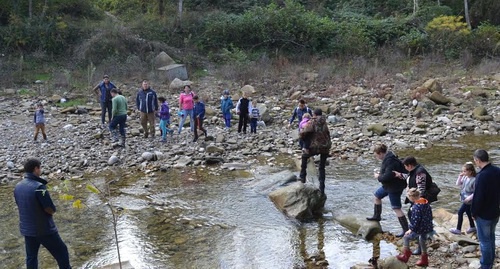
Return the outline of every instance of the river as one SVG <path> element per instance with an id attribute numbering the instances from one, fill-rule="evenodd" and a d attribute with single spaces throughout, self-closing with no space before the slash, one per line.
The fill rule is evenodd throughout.
<path id="1" fill-rule="evenodd" d="M 100 175 L 93 175 L 91 179 L 97 186 L 101 186 L 105 179 L 115 181 L 111 185 L 111 204 L 121 209 L 117 226 L 121 258 L 130 262 L 136 268 L 311 268 L 309 261 L 321 256 L 327 260 L 330 268 L 347 268 L 359 262 L 367 262 L 372 255 L 372 244 L 356 237 L 333 220 L 332 214 L 346 214 L 367 216 L 372 213 L 373 191 L 380 185 L 372 177 L 372 170 L 381 164 L 373 158 L 348 161 L 333 160 L 327 168 L 326 193 L 328 197 L 325 216 L 320 220 L 301 223 L 289 219 L 276 209 L 265 193 L 255 190 L 252 183 L 265 177 L 266 157 L 261 157 L 259 163 L 249 171 L 238 170 L 221 172 L 211 167 L 176 169 L 145 174 L 138 172 L 132 173 L 113 168 Z M 86 180 L 74 179 L 69 181 L 67 188 L 59 182 L 53 182 L 53 197 L 58 208 L 55 220 L 63 239 L 67 243 L 74 268 L 95 268 L 118 261 L 110 212 L 103 200 L 85 190 Z M 500 164 L 500 135 L 479 137 L 468 136 L 455 141 L 440 142 L 427 149 L 417 150 L 400 150 L 396 153 L 401 157 L 414 155 L 430 172 L 442 191 L 434 207 L 443 207 L 455 213 L 459 207 L 459 190 L 454 183 L 463 163 L 472 160 L 473 151 L 477 148 L 484 148 L 488 150 L 494 163 Z M 18 231 L 18 215 L 12 195 L 12 190 L 16 182 L 0 185 L 0 197 L 4 205 L 0 211 L 1 220 L 0 227 L 4 232 L 0 240 L 0 268 L 24 268 L 24 242 Z M 398 232 L 400 228 L 388 202 L 384 198 L 382 228 L 387 231 Z M 58 191 L 75 195 L 87 206 L 84 210 L 72 208 L 71 203 L 57 198 Z M 56 264 L 43 247 L 40 252 L 40 268 L 56 268 Z M 277 171 L 295 168 L 291 158 L 281 156 L 282 161 L 269 171 Z M 381 258 L 397 254 L 396 246 L 381 241 Z M 497 228 L 497 245 L 500 241 L 500 233 Z"/>

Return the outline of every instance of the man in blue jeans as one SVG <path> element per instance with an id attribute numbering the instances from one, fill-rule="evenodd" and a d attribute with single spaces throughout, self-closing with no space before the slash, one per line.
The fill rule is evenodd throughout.
<path id="1" fill-rule="evenodd" d="M 480 264 L 481 262 L 481 269 L 489 269 L 493 268 L 495 257 L 495 232 L 496 226 L 499 220 L 500 212 L 500 168 L 489 163 L 489 155 L 485 150 L 479 149 L 474 152 L 474 161 L 481 170 L 477 173 L 476 178 L 475 189 L 471 209 L 472 215 L 476 222 L 477 234 L 480 243 L 481 255 Z"/>
<path id="2" fill-rule="evenodd" d="M 25 237 L 26 261 L 27 269 L 38 269 L 38 252 L 40 245 L 43 245 L 57 261 L 59 269 L 71 269 L 67 247 L 60 237 L 52 216 L 56 211 L 55 206 L 46 187 L 47 181 L 41 178 L 41 162 L 37 159 L 28 159 L 24 165 L 24 169 L 26 173 L 24 179 L 17 184 L 14 191 L 15 200 L 19 211 L 20 223 L 19 225 L 21 234 Z"/>

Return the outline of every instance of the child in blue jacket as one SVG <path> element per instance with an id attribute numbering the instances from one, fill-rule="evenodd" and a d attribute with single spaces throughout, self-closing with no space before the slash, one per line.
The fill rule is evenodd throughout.
<path id="1" fill-rule="evenodd" d="M 173 134 L 173 130 L 172 130 L 168 128 L 170 124 L 170 111 L 169 106 L 165 98 L 166 97 L 159 97 L 158 100 L 161 104 L 159 114 L 160 121 L 159 125 L 162 132 L 162 137 L 161 141 L 166 143 L 167 139 L 167 134 L 169 133 Z"/>
<path id="2" fill-rule="evenodd" d="M 231 125 L 231 111 L 234 107 L 233 101 L 232 100 L 229 94 L 229 89 L 228 91 L 227 89 L 223 91 L 223 95 L 221 97 L 221 108 L 223 115 L 223 116 L 225 123 L 225 129 L 229 129 Z"/>

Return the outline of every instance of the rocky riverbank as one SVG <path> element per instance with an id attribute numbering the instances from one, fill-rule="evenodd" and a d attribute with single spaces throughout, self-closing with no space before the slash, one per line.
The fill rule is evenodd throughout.
<path id="1" fill-rule="evenodd" d="M 208 135 L 194 142 L 188 127 L 165 143 L 160 143 L 159 130 L 155 138 L 144 138 L 134 106 L 136 89 L 125 85 L 119 86 L 128 99 L 131 109 L 128 121 L 126 148 L 111 144 L 108 130 L 103 129 L 100 123 L 100 109 L 91 96 L 83 95 L 89 102 L 77 107 L 62 107 L 59 103 L 63 98 L 69 101 L 83 97 L 78 94 L 70 93 L 34 97 L 20 94 L 22 90 L 4 89 L 5 94 L 0 99 L 0 123 L 3 130 L 0 139 L 0 162 L 3 166 L 0 176 L 3 183 L 21 178 L 23 161 L 29 157 L 37 157 L 43 160 L 45 178 L 69 178 L 98 173 L 112 166 L 119 166 L 129 170 L 150 173 L 189 166 L 196 168 L 210 166 L 211 171 L 226 169 L 247 169 L 260 158 L 266 160 L 267 165 L 278 165 L 283 156 L 293 158 L 298 154 L 295 129 L 285 129 L 291 112 L 300 98 L 306 99 L 310 107 L 321 107 L 327 116 L 333 140 L 331 155 L 333 159 L 346 159 L 371 158 L 371 146 L 377 142 L 384 142 L 394 149 L 431 147 L 437 141 L 454 139 L 468 133 L 483 135 L 498 135 L 500 128 L 500 74 L 493 74 L 480 79 L 469 80 L 437 78 L 423 81 L 417 86 L 410 85 L 402 74 L 395 75 L 391 83 L 381 84 L 374 88 L 368 88 L 361 82 L 355 85 L 338 86 L 330 85 L 318 85 L 314 83 L 315 73 L 306 73 L 304 83 L 309 86 L 275 84 L 276 93 L 261 90 L 270 87 L 258 84 L 244 88 L 258 103 L 266 127 L 258 129 L 257 134 L 238 134 L 236 130 L 237 118 L 233 118 L 233 126 L 230 131 L 224 131 L 218 105 L 222 85 L 213 79 L 205 79 L 195 84 L 194 90 L 206 101 Z M 432 247 L 433 268 L 477 268 L 479 254 L 477 246 L 463 247 L 447 239 Z M 33 119 L 34 105 L 37 101 L 44 103 L 46 112 L 48 141 L 33 142 Z M 159 91 L 175 108 L 179 90 Z M 233 100 L 237 101 L 237 90 L 233 90 Z M 174 126 L 179 121 L 174 117 L 172 121 Z M 171 115 L 177 115 L 174 107 Z"/>

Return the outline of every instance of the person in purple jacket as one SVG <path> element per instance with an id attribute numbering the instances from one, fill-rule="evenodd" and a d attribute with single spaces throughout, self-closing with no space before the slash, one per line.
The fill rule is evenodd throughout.
<path id="1" fill-rule="evenodd" d="M 165 97 L 159 97 L 158 99 L 161 104 L 160 109 L 159 115 L 160 121 L 159 125 L 162 132 L 162 137 L 161 141 L 166 143 L 167 139 L 167 135 L 168 133 L 172 134 L 173 132 L 174 131 L 168 128 L 170 124 L 170 109 Z"/>
<path id="2" fill-rule="evenodd" d="M 60 237 L 56 226 L 53 219 L 53 215 L 57 210 L 51 199 L 49 192 L 46 187 L 47 181 L 40 177 L 42 172 L 41 163 L 38 159 L 30 158 L 24 163 L 25 177 L 15 186 L 14 193 L 15 201 L 17 205 L 19 213 L 19 225 L 20 231 L 25 239 L 26 261 L 26 268 L 32 269 L 38 268 L 38 252 L 41 244 L 51 253 L 51 255 L 56 259 L 59 269 L 71 269 L 67 247 Z"/>

